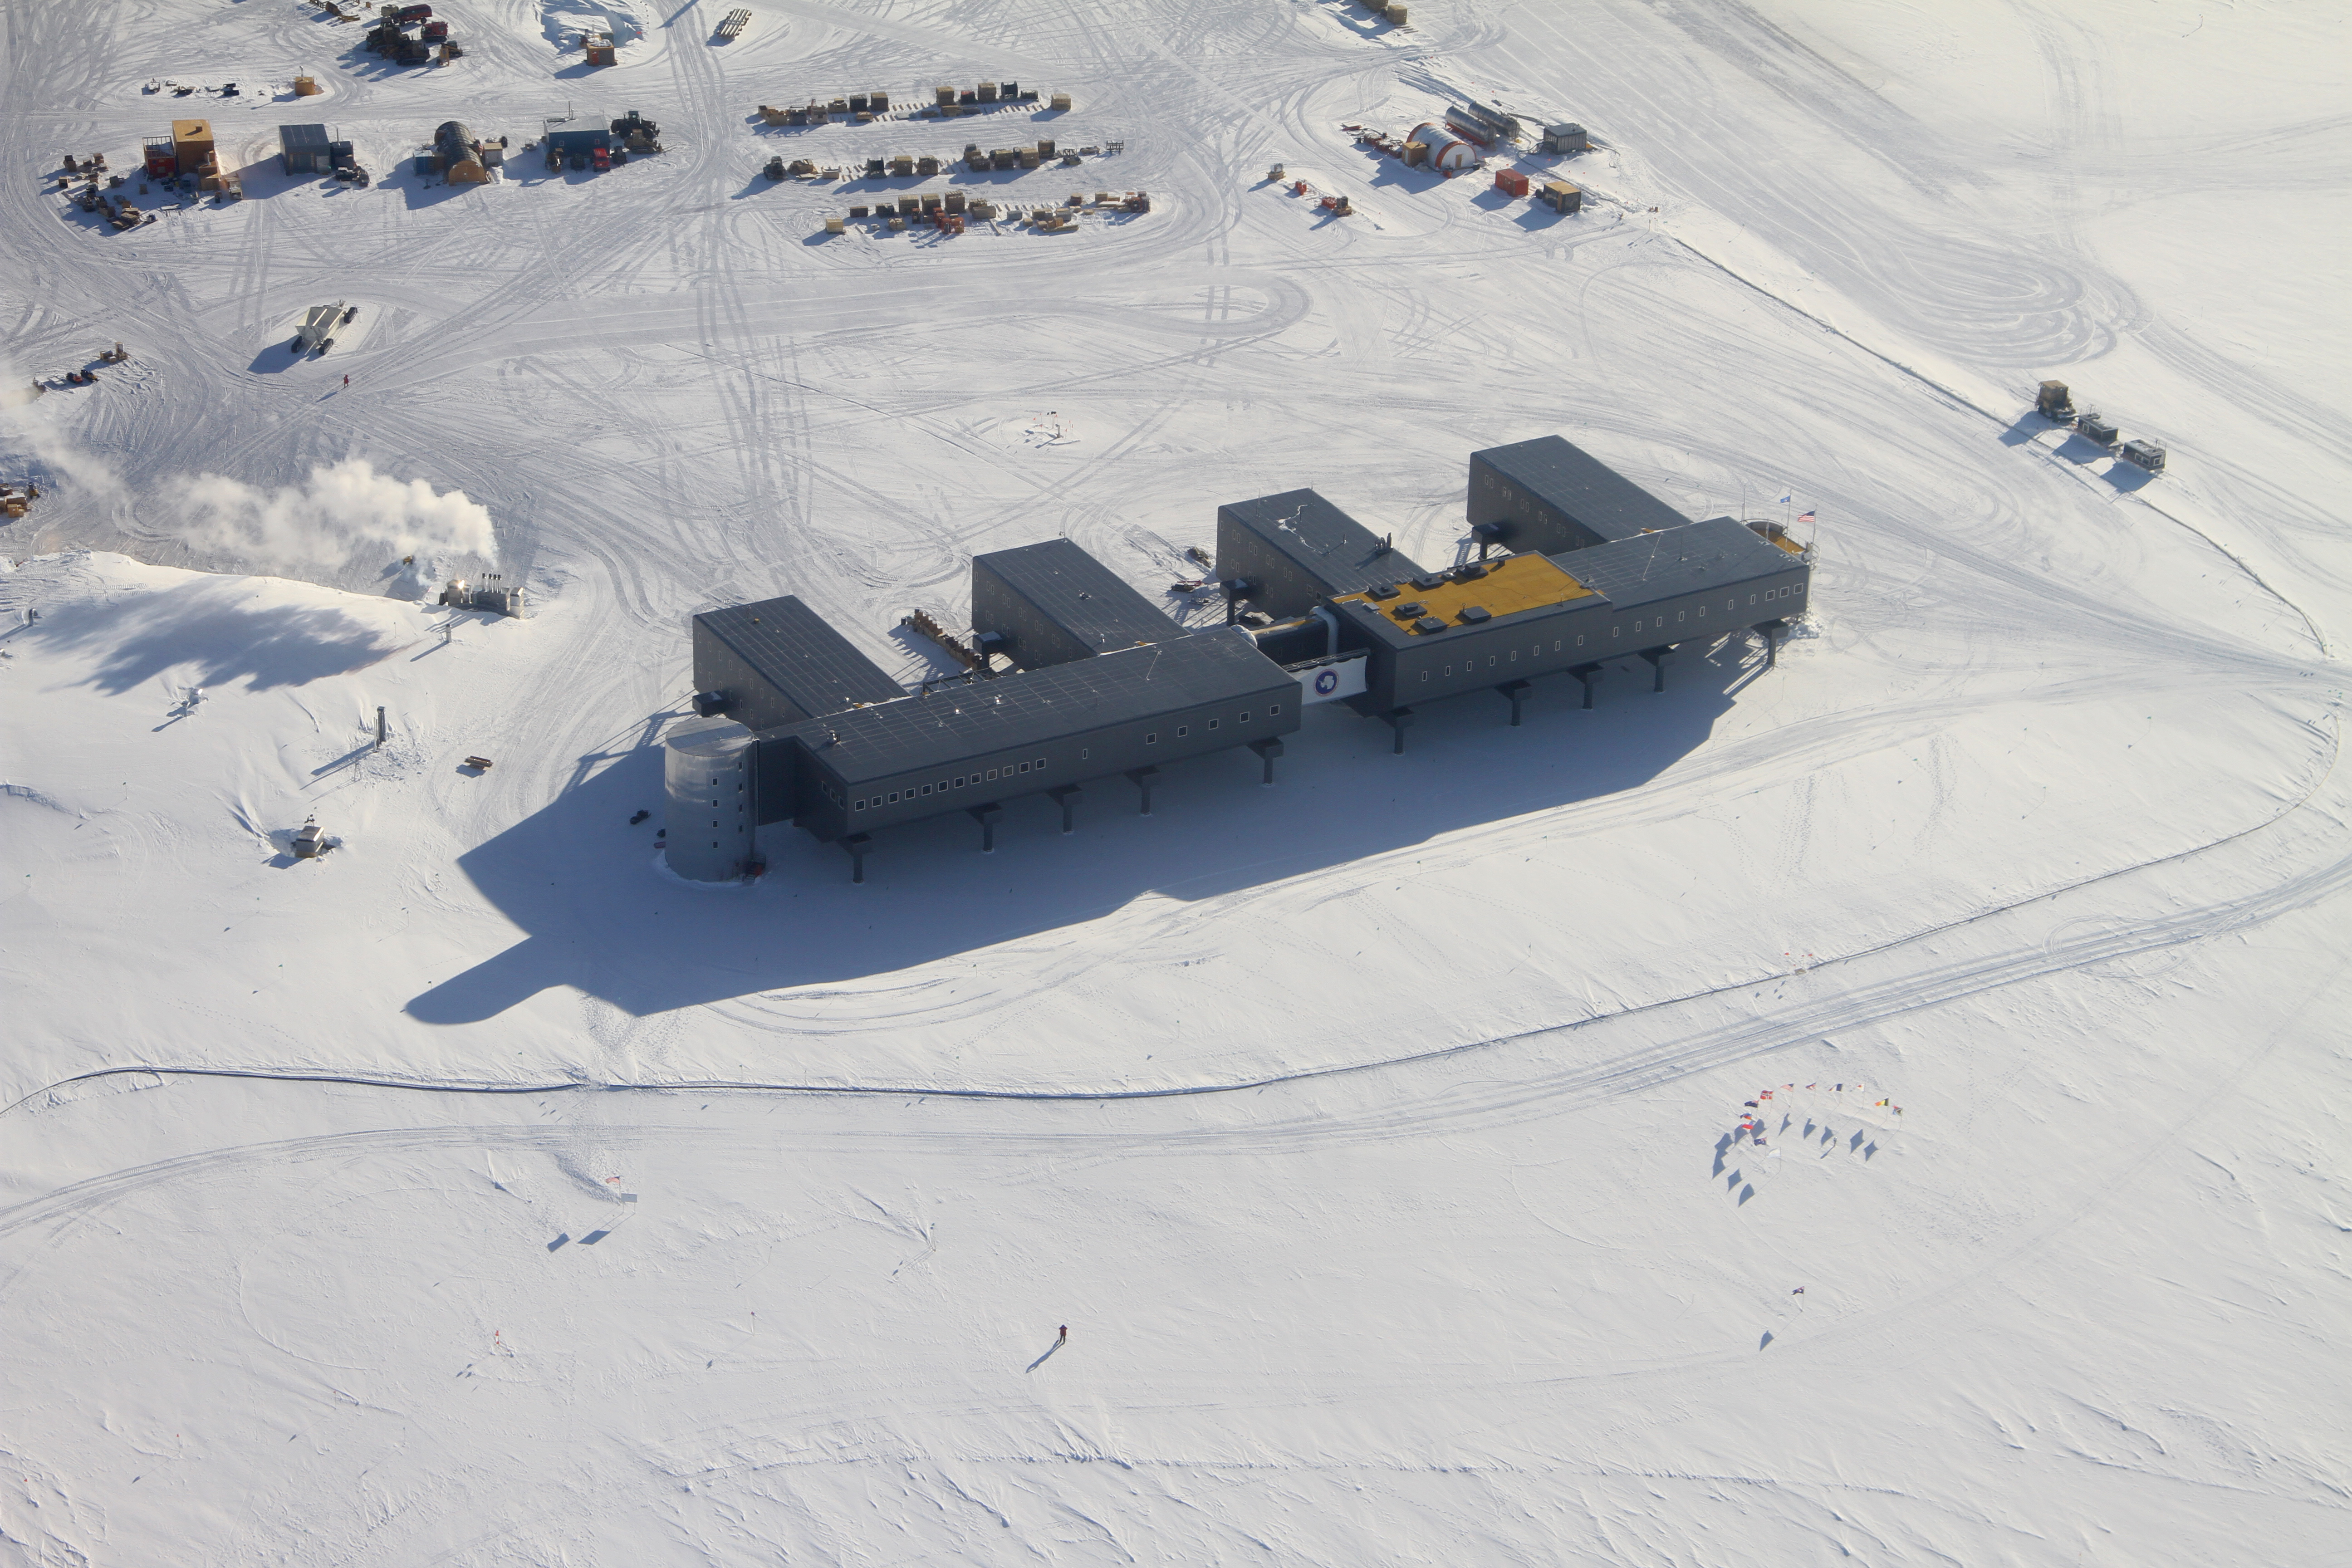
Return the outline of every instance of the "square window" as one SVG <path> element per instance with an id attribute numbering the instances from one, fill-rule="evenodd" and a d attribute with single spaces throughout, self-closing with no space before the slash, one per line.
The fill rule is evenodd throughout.
<path id="1" fill-rule="evenodd" d="M 1034 765 L 1035 769 L 1042 770 L 1047 766 L 1047 759 L 1041 758 L 1035 760 Z"/>
<path id="2" fill-rule="evenodd" d="M 867 801 L 862 798 L 855 803 L 855 810 L 862 811 L 867 808 Z"/>
<path id="3" fill-rule="evenodd" d="M 1213 731 L 1219 728 L 1221 721 L 1215 718 L 1213 718 L 1207 721 L 1207 729 Z"/>
<path id="4" fill-rule="evenodd" d="M 1159 739 L 1158 732 L 1147 732 L 1143 742 L 1147 744 L 1156 744 Z"/>
<path id="5" fill-rule="evenodd" d="M 1029 771 L 1029 763 L 1023 762 L 1018 764 L 1018 772 L 1024 773 Z"/>
<path id="6" fill-rule="evenodd" d="M 945 793 L 950 787 L 947 781 L 940 781 L 936 787 L 940 793 Z"/>
<path id="7" fill-rule="evenodd" d="M 898 803 L 899 799 L 899 792 L 890 792 L 887 797 L 888 803 L 893 804 Z"/>
<path id="8" fill-rule="evenodd" d="M 919 790 L 919 795 L 923 796 L 929 796 L 932 792 L 932 786 L 929 785 L 922 785 Z"/>
<path id="9" fill-rule="evenodd" d="M 1175 731 L 1176 737 L 1181 739 L 1189 736 L 1189 726 L 1179 725 Z"/>
<path id="10" fill-rule="evenodd" d="M 992 782 L 998 779 L 999 770 L 995 769 L 989 769 L 986 773 L 986 779 Z"/>
<path id="11" fill-rule="evenodd" d="M 1246 723 L 1251 721 L 1251 714 L 1249 710 L 1243 710 L 1239 715 L 1239 721 Z"/>
<path id="12" fill-rule="evenodd" d="M 1282 710 L 1280 703 L 1270 703 L 1268 710 L 1271 715 L 1278 715 Z"/>

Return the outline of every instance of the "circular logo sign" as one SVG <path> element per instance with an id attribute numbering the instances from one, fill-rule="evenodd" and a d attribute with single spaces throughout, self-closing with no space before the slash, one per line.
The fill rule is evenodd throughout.
<path id="1" fill-rule="evenodd" d="M 1318 673 L 1314 681 L 1315 691 L 1322 695 L 1328 695 L 1336 690 L 1339 681 L 1339 678 L 1335 670 L 1326 669 Z"/>

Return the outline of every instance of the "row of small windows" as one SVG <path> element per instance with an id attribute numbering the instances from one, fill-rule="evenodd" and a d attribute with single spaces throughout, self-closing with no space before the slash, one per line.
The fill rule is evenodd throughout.
<path id="1" fill-rule="evenodd" d="M 1011 765 L 991 769 L 902 790 L 877 795 L 853 802 L 852 808 L 860 811 L 943 794 L 983 782 L 992 782 L 1044 770 L 1047 765 L 1047 759 L 1042 757 Z"/>
<path id="2" fill-rule="evenodd" d="M 1767 601 L 1799 595 L 1802 591 L 1800 584 L 1764 592 L 1760 596 Z M 1488 656 L 1486 662 L 1487 668 L 1496 668 L 1503 655 Z M 1541 657 L 1544 650 L 1538 642 L 1529 648 L 1530 658 Z M 1454 673 L 1454 667 L 1446 664 L 1438 672 L 1440 678 L 1450 678 Z M 1478 668 L 1474 658 L 1462 666 L 1465 676 Z M 1563 639 L 1555 639 L 1551 651 L 1555 653 L 1565 651 Z M 1646 621 L 1637 618 L 1632 628 L 1638 633 L 1644 630 Z M 1666 623 L 1664 615 L 1654 617 L 1656 628 L 1663 629 Z M 1726 610 L 1730 613 L 1738 607 L 1736 598 L 1727 600 Z M 1520 657 L 1517 649 L 1511 649 L 1507 657 L 1515 663 Z M 1587 638 L 1580 635 L 1574 637 L 1574 647 L 1583 647 Z M 1424 668 L 1420 678 L 1425 682 L 1432 679 L 1432 672 Z M 1686 619 L 1687 612 L 1677 611 L 1675 618 L 1679 624 Z M 1622 634 L 1622 627 L 1612 626 L 1611 635 L 1613 639 Z M 1707 608 L 1703 605 L 1697 607 L 1696 614 L 1704 619 Z M 1759 603 L 1759 595 L 1750 595 L 1750 605 Z"/>
<path id="3" fill-rule="evenodd" d="M 1157 731 L 1145 733 L 1142 738 L 1146 745 L 1159 744 L 1160 734 Z M 1174 731 L 1174 737 L 1181 740 L 1190 736 L 1190 725 L 1178 725 Z M 1238 712 L 1236 721 L 1246 724 L 1252 721 L 1252 711 L 1244 710 Z M 1266 710 L 1269 717 L 1277 716 L 1283 711 L 1280 703 L 1269 703 Z M 1206 721 L 1206 728 L 1212 731 L 1221 728 L 1221 719 L 1212 718 Z"/>

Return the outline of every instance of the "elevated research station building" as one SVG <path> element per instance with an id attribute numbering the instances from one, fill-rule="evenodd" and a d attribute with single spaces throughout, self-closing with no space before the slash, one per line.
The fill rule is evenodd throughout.
<path id="1" fill-rule="evenodd" d="M 1267 781 L 1305 707 L 1337 700 L 1391 726 L 1401 752 L 1417 705 L 1480 690 L 1507 698 L 1514 725 L 1538 678 L 1573 675 L 1588 708 L 1605 662 L 1631 655 L 1650 664 L 1659 690 L 1674 649 L 1752 629 L 1776 660 L 1779 636 L 1809 602 L 1811 556 L 1776 526 L 1719 517 L 1694 522 L 1559 437 L 1547 437 L 1473 454 L 1466 515 L 1479 557 L 1445 569 L 1424 568 L 1310 489 L 1220 506 L 1216 559 L 1226 624 L 1183 626 L 1072 542 L 1059 539 L 973 557 L 971 676 L 909 693 L 795 596 L 702 612 L 691 626 L 698 718 L 669 737 L 667 852 L 674 871 L 704 880 L 738 876 L 756 861 L 756 829 L 786 821 L 849 850 L 858 880 L 876 830 L 963 811 L 988 847 L 1005 800 L 1044 794 L 1061 806 L 1066 832 L 1087 788 L 1124 778 L 1146 810 L 1161 764 L 1243 746 L 1259 756 Z"/>

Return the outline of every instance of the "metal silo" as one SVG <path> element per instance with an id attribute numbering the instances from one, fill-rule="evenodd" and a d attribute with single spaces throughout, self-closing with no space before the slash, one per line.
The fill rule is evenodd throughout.
<path id="1" fill-rule="evenodd" d="M 669 867 L 679 876 L 694 880 L 720 881 L 740 878 L 753 857 L 756 808 L 754 784 L 755 751 L 751 731 L 740 722 L 723 719 L 694 719 L 678 725 L 666 737 L 667 852 Z"/>

